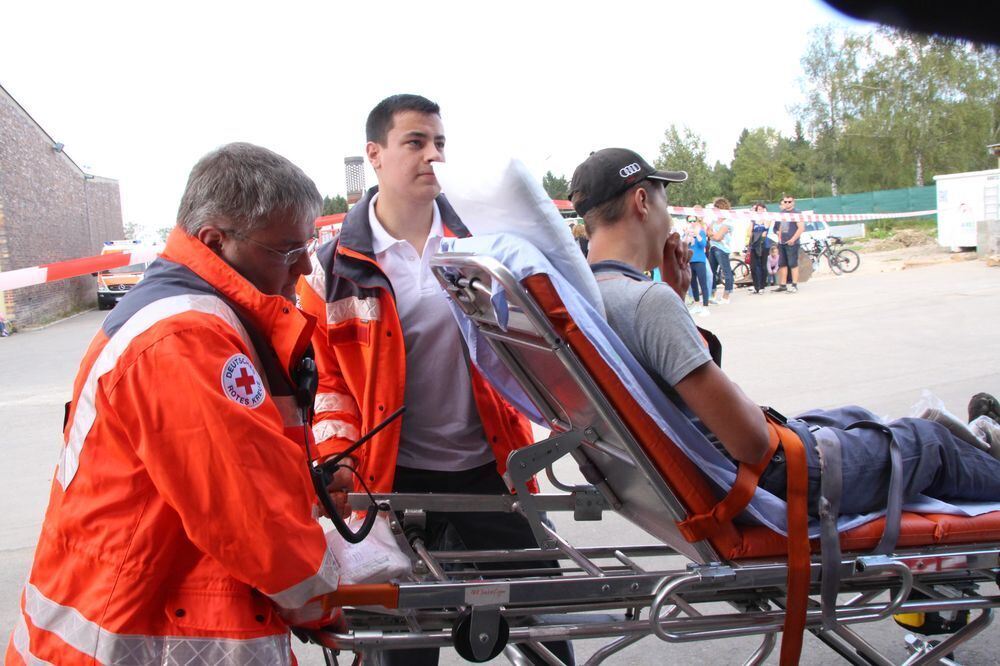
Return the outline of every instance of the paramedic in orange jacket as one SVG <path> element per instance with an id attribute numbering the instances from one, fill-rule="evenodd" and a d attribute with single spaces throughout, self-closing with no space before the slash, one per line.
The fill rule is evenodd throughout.
<path id="1" fill-rule="evenodd" d="M 321 382 L 315 404 L 314 436 L 323 454 L 339 453 L 405 403 L 407 412 L 354 454 L 358 473 L 372 492 L 433 492 L 498 494 L 508 492 L 502 477 L 509 453 L 533 442 L 528 422 L 498 395 L 471 364 L 444 292 L 432 274 L 428 263 L 444 237 L 470 234 L 440 191 L 431 163 L 444 160 L 445 137 L 439 106 L 418 95 L 395 95 L 380 102 L 368 116 L 366 153 L 379 181 L 349 212 L 337 237 L 316 252 L 312 274 L 300 283 L 300 308 L 318 318 L 314 341 Z M 427 515 L 429 546 L 441 548 L 444 532 L 453 530 L 468 549 L 538 548 L 527 522 L 518 514 L 431 513 Z M 437 649 L 385 653 L 391 663 L 436 664 Z M 570 661 L 567 643 L 554 648 Z M 535 562 L 529 566 L 558 566 Z"/>
<path id="2" fill-rule="evenodd" d="M 229 144 L 205 156 L 192 170 L 166 250 L 102 324 L 81 363 L 67 417 L 65 439 L 31 573 L 21 597 L 21 614 L 7 650 L 6 663 L 223 664 L 291 664 L 288 619 L 308 617 L 308 601 L 336 589 L 339 574 L 320 525 L 312 516 L 313 500 L 303 448 L 304 427 L 293 397 L 292 376 L 310 338 L 314 322 L 293 306 L 295 282 L 311 270 L 307 251 L 321 199 L 312 181 L 289 161 L 265 149 L 247 144 Z"/>

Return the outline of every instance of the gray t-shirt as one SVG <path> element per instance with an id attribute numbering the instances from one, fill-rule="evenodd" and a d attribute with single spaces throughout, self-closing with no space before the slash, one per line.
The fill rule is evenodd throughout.
<path id="1" fill-rule="evenodd" d="M 592 265 L 604 303 L 608 322 L 637 360 L 652 377 L 672 387 L 694 370 L 712 360 L 709 351 L 683 302 L 670 286 L 661 282 L 656 282 L 629 265 L 615 261 L 603 261 Z"/>

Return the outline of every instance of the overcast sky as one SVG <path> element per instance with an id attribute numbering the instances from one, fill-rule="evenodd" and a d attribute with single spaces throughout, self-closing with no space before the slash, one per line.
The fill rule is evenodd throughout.
<path id="1" fill-rule="evenodd" d="M 540 177 L 547 170 L 566 175 L 592 150 L 613 145 L 635 148 L 652 161 L 669 124 L 687 125 L 707 140 L 710 160 L 729 161 L 741 128 L 768 125 L 790 134 L 794 125 L 789 107 L 800 100 L 801 57 L 811 28 L 826 23 L 855 26 L 816 0 L 654 2 L 547 0 L 497 2 L 297 2 L 48 2 L 4 2 L 0 42 L 0 82 L 76 162 L 95 174 L 120 179 L 124 220 L 152 229 L 172 225 L 186 176 L 198 157 L 220 144 L 241 139 L 269 147 L 302 166 L 324 194 L 344 193 L 343 157 L 363 154 L 365 117 L 372 106 L 388 94 L 415 91 L 441 104 L 450 163 L 474 165 L 481 156 L 518 156 Z"/>

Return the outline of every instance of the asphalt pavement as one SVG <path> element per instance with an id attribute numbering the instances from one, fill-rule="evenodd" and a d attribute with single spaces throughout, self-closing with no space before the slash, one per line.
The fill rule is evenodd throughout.
<path id="1" fill-rule="evenodd" d="M 790 415 L 812 408 L 858 403 L 887 418 L 907 415 L 926 389 L 961 416 L 971 395 L 982 390 L 1000 395 L 1000 271 L 979 261 L 947 262 L 905 271 L 890 261 L 865 261 L 860 270 L 851 276 L 831 277 L 822 270 L 795 294 L 737 292 L 731 304 L 711 307 L 712 315 L 697 321 L 717 334 L 724 344 L 723 367 L 752 399 Z M 106 313 L 92 311 L 43 329 L 0 339 L 0 613 L 0 635 L 8 636 L 16 617 L 20 590 L 26 577 L 43 516 L 61 440 L 63 405 L 68 400 L 80 359 Z M 649 636 L 606 662 L 616 664 L 743 663 L 759 641 L 751 638 L 668 645 Z M 577 545 L 613 545 L 653 543 L 652 539 L 626 522 L 612 518 L 596 523 L 577 523 L 555 515 L 560 534 Z M 903 632 L 891 620 L 860 626 L 859 633 L 897 660 L 904 659 Z M 993 627 L 956 653 L 965 664 L 995 664 L 1000 653 L 1000 631 Z M 839 658 L 807 634 L 802 664 L 841 663 Z M 304 664 L 323 664 L 317 649 L 303 645 L 295 649 Z M 579 641 L 576 650 L 580 663 L 603 643 L 598 641 Z M 443 655 L 442 664 L 464 663 L 454 653 Z M 560 473 L 572 478 L 573 470 L 562 464 Z M 672 557 L 671 565 L 683 569 L 684 561 Z M 767 663 L 777 663 L 776 653 Z"/>

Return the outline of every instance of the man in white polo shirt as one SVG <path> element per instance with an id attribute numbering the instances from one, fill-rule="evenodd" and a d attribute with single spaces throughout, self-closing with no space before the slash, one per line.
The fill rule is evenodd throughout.
<path id="1" fill-rule="evenodd" d="M 379 181 L 349 213 L 338 237 L 317 251 L 312 275 L 299 287 L 300 306 L 319 320 L 313 340 L 320 377 L 314 433 L 322 455 L 338 454 L 404 404 L 408 411 L 353 454 L 358 476 L 372 492 L 508 493 L 502 478 L 509 452 L 533 442 L 528 422 L 498 395 L 471 363 L 445 294 L 430 271 L 429 262 L 443 238 L 470 234 L 441 192 L 431 165 L 444 159 L 445 136 L 438 105 L 418 95 L 394 95 L 377 104 L 368 117 L 366 153 Z M 428 545 L 434 549 L 448 531 L 470 550 L 538 547 L 526 521 L 518 514 L 429 513 L 427 517 Z M 386 653 L 390 663 L 437 664 L 438 649 Z M 573 662 L 570 647 L 565 643 L 545 644 L 566 662 Z M 524 568 L 558 566 L 554 562 L 523 563 Z"/>

